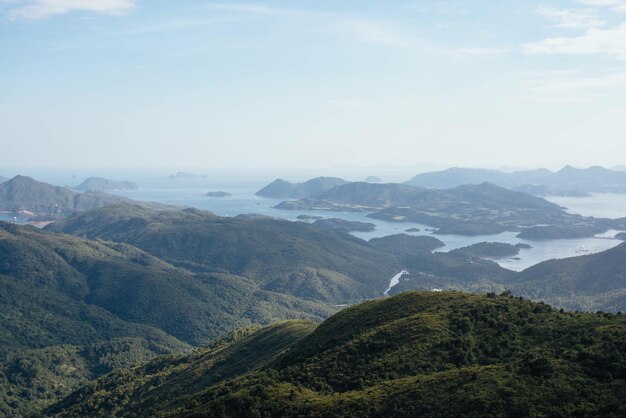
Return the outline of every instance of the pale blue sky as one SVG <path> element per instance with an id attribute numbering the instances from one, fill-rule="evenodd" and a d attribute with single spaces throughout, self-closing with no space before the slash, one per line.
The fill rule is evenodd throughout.
<path id="1" fill-rule="evenodd" d="M 516 1 L 292 1 L 240 2 L 129 0 L 0 0 L 0 166 L 113 167 L 314 167 L 340 165 L 411 165 L 421 163 L 473 166 L 509 166 L 614 165 L 626 163 L 626 0 Z"/>

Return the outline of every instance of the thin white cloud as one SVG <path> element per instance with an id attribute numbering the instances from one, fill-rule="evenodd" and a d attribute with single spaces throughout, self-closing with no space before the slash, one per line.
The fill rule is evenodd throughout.
<path id="1" fill-rule="evenodd" d="M 208 3 L 205 7 L 209 9 L 230 12 L 247 14 L 273 16 L 278 17 L 303 17 L 328 16 L 328 14 L 324 13 L 306 10 L 282 8 L 269 6 L 261 4 L 247 3 Z"/>
<path id="2" fill-rule="evenodd" d="M 626 73 L 617 73 L 594 77 L 583 76 L 577 71 L 557 71 L 553 72 L 530 74 L 524 83 L 527 94 L 521 98 L 535 101 L 555 103 L 579 103 L 588 102 L 598 98 L 607 96 L 612 94 L 619 90 L 626 89 Z"/>
<path id="3" fill-rule="evenodd" d="M 353 99 L 332 99 L 325 102 L 332 107 L 353 109 L 366 107 L 370 104 L 368 101 Z"/>
<path id="4" fill-rule="evenodd" d="M 477 47 L 473 48 L 469 48 L 461 49 L 457 51 L 460 55 L 471 56 L 489 56 L 496 55 L 504 53 L 509 52 L 509 48 L 491 47 Z"/>
<path id="5" fill-rule="evenodd" d="M 388 46 L 407 47 L 415 44 L 421 41 L 406 33 L 402 30 L 394 25 L 365 19 L 350 19 L 348 20 L 342 20 L 337 22 L 333 25 L 335 30 L 345 33 L 362 42 Z"/>
<path id="6" fill-rule="evenodd" d="M 531 54 L 551 54 L 574 55 L 588 55 L 601 54 L 610 56 L 620 59 L 626 59 L 626 22 L 620 25 L 615 27 L 603 29 L 595 28 L 587 30 L 583 35 L 570 37 L 561 37 L 549 38 L 539 42 L 524 45 L 525 52 Z"/>
<path id="7" fill-rule="evenodd" d="M 536 12 L 545 18 L 553 21 L 555 27 L 573 29 L 588 29 L 602 26 L 606 23 L 601 19 L 600 19 L 596 11 L 587 9 L 558 9 L 551 7 L 539 7 Z"/>
<path id="8" fill-rule="evenodd" d="M 577 0 L 577 3 L 582 4 L 587 6 L 598 7 L 607 7 L 615 11 L 620 12 L 626 12 L 626 1 L 622 0 Z"/>
<path id="9" fill-rule="evenodd" d="M 8 16 L 10 20 L 15 20 L 22 19 L 31 20 L 44 19 L 52 16 L 65 14 L 78 11 L 111 14 L 122 14 L 127 13 L 135 7 L 135 0 L 12 0 L 6 1 L 2 2 L 9 5 L 9 9 Z"/>

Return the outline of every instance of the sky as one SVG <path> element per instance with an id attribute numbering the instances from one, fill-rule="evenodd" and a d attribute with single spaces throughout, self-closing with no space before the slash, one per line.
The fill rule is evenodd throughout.
<path id="1" fill-rule="evenodd" d="M 398 166 L 420 165 L 506 167 L 614 166 L 626 164 L 626 0 L 516 1 L 367 1 L 343 0 L 239 2 L 136 0 L 0 0 L 0 175 L 3 167 L 140 168 Z"/>

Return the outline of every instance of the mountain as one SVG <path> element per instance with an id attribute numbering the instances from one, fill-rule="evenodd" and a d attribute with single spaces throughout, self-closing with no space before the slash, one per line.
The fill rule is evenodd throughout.
<path id="1" fill-rule="evenodd" d="M 74 188 L 75 190 L 80 191 L 99 191 L 103 192 L 111 190 L 136 190 L 140 188 L 137 184 L 127 181 L 116 181 L 98 177 L 90 177 L 85 180 L 79 185 Z"/>
<path id="2" fill-rule="evenodd" d="M 549 170 L 541 169 L 514 172 L 508 173 L 495 170 L 454 167 L 446 170 L 419 174 L 404 184 L 414 186 L 432 188 L 451 188 L 463 185 L 472 184 L 480 184 L 486 182 L 509 188 L 527 183 L 533 183 L 552 174 Z"/>
<path id="3" fill-rule="evenodd" d="M 119 197 L 113 196 L 99 192 L 78 193 L 63 187 L 53 186 L 25 176 L 17 176 L 12 179 L 0 184 L 0 211 L 18 212 L 23 211 L 31 212 L 37 215 L 66 215 L 80 211 L 92 209 L 116 203 L 124 202 L 129 200 Z"/>
<path id="4" fill-rule="evenodd" d="M 568 309 L 579 310 L 585 310 L 626 311 L 626 242 L 616 247 L 600 253 L 558 260 L 552 260 L 546 261 L 529 268 L 515 276 L 508 284 L 510 289 L 518 294 L 522 294 L 535 299 L 541 299 Z"/>
<path id="5" fill-rule="evenodd" d="M 190 346 L 162 330 L 146 317 L 138 320 L 143 302 L 126 295 L 114 301 L 120 295 L 116 285 L 130 281 L 145 282 L 164 268 L 164 264 L 135 249 L 120 245 L 110 246 L 67 236 L 51 236 L 36 229 L 0 222 L 0 354 L 0 416 L 14 416 L 47 404 L 69 393 L 81 384 L 119 367 L 123 367 L 163 354 L 185 351 Z M 128 293 L 133 293 L 133 288 L 127 287 Z"/>
<path id="6" fill-rule="evenodd" d="M 307 181 L 303 183 L 293 183 L 280 179 L 278 179 L 266 186 L 257 192 L 256 195 L 264 197 L 275 198 L 302 198 L 312 196 L 329 190 L 336 186 L 337 186 L 349 183 L 341 178 L 327 177 L 319 177 Z"/>
<path id="7" fill-rule="evenodd" d="M 329 286 L 327 277 L 344 281 L 344 286 L 356 300 L 364 296 L 352 288 L 350 279 L 338 273 L 316 269 L 300 269 L 295 274 L 302 274 L 306 282 L 291 286 L 292 294 L 303 294 L 304 298 L 290 295 L 277 285 L 279 293 L 262 287 L 254 280 L 225 272 L 193 272 L 175 267 L 128 244 L 88 240 L 68 235 L 52 234 L 30 227 L 0 222 L 0 315 L 3 319 L 0 323 L 0 415 L 13 415 L 17 411 L 31 410 L 33 406 L 48 403 L 67 393 L 83 383 L 117 367 L 124 366 L 161 354 L 184 351 L 191 345 L 201 345 L 236 328 L 253 324 L 267 324 L 277 320 L 295 318 L 321 321 L 338 309 L 318 298 L 314 300 L 306 294 L 306 289 L 314 287 L 304 274 L 308 270 L 318 275 L 321 285 Z M 340 291 L 328 290 L 329 299 L 343 296 Z"/>
<path id="8" fill-rule="evenodd" d="M 580 191 L 605 193 L 609 192 L 618 193 L 626 193 L 626 172 L 610 170 L 602 167 L 596 166 L 583 169 L 578 169 L 571 166 L 566 166 L 543 181 L 546 185 Z"/>
<path id="9" fill-rule="evenodd" d="M 0 177 L 0 183 L 2 183 L 8 181 L 9 179 L 5 177 L 1 176 Z"/>
<path id="10" fill-rule="evenodd" d="M 117 205 L 83 213 L 50 225 L 49 230 L 70 233 L 74 235 L 128 243 L 138 247 L 174 265 L 198 272 L 225 272 L 246 277 L 265 288 L 276 289 L 277 283 L 282 283 L 294 274 L 306 273 L 311 269 L 318 270 L 323 274 L 339 274 L 342 279 L 332 285 L 352 289 L 334 292 L 334 303 L 346 303 L 346 298 L 351 298 L 355 290 L 361 295 L 359 299 L 380 295 L 387 285 L 389 278 L 402 269 L 402 262 L 392 254 L 382 253 L 364 241 L 347 234 L 327 232 L 307 223 L 255 217 L 220 217 L 208 212 L 195 209 L 164 211 L 155 211 L 131 205 Z M 317 299 L 319 295 L 326 295 L 326 290 L 320 287 L 318 295 L 312 288 L 306 297 L 310 299 Z M 305 296 L 298 290 L 297 295 Z M 286 292 L 292 294 L 292 289 Z"/>
<path id="11" fill-rule="evenodd" d="M 507 189 L 488 183 L 476 185 L 464 185 L 449 189 L 428 189 L 399 184 L 373 184 L 361 182 L 355 182 L 336 187 L 326 192 L 307 198 L 291 201 L 284 201 L 275 207 L 282 209 L 296 210 L 368 211 L 370 217 L 395 222 L 415 222 L 438 228 L 437 233 L 442 234 L 475 235 L 487 235 L 500 233 L 507 230 L 518 231 L 539 225 L 553 225 L 566 229 L 577 226 L 577 234 L 592 234 L 608 230 L 613 225 L 606 222 L 567 213 L 559 206 L 544 199 Z M 527 237 L 532 238 L 533 232 L 529 232 Z"/>
<path id="12" fill-rule="evenodd" d="M 247 278 L 265 290 L 309 300 L 335 304 L 348 304 L 383 295 L 392 277 L 402 270 L 415 268 L 416 272 L 427 271 L 437 283 L 456 283 L 462 285 L 488 279 L 503 279 L 512 273 L 493 262 L 467 261 L 446 254 L 430 253 L 442 243 L 431 237 L 397 235 L 368 242 L 345 233 L 322 230 L 311 224 L 266 218 L 223 218 L 201 210 L 189 209 L 182 211 L 155 211 L 131 205 L 117 205 L 83 213 L 52 224 L 46 229 L 90 238 L 129 243 L 176 266 L 197 272 L 226 272 Z M 490 284 L 480 288 L 490 290 Z"/>
<path id="13" fill-rule="evenodd" d="M 157 359 L 144 366 L 113 373 L 81 389 L 45 411 L 46 416 L 161 416 L 165 417 L 222 416 L 559 416 L 566 412 L 572 416 L 625 416 L 626 410 L 623 389 L 626 384 L 626 359 L 622 354 L 626 339 L 626 320 L 623 315 L 564 313 L 545 305 L 503 295 L 482 296 L 449 292 L 408 292 L 391 298 L 369 302 L 343 310 L 316 327 L 302 322 L 282 323 L 223 342 L 213 347 L 184 356 Z"/>
<path id="14" fill-rule="evenodd" d="M 509 173 L 493 170 L 462 168 L 453 168 L 441 171 L 420 174 L 405 183 L 413 186 L 433 188 L 448 188 L 466 184 L 477 184 L 488 182 L 504 187 L 527 192 L 541 196 L 550 195 L 584 196 L 589 193 L 626 193 L 626 172 L 615 169 L 611 170 L 597 166 L 582 169 L 566 166 L 555 173 L 545 169 L 532 170 Z"/>

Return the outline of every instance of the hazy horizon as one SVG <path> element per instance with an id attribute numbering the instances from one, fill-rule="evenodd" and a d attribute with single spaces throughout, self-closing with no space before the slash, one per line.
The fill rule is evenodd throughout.
<path id="1" fill-rule="evenodd" d="M 247 2 L 111 0 L 96 1 L 0 0 L 0 144 L 0 166 L 30 168 L 155 169 L 174 166 L 186 171 L 203 167 L 266 169 L 352 166 L 509 167 L 615 166 L 625 164 L 626 104 L 626 1 L 593 0 L 506 2 L 379 2 L 285 1 Z"/>

